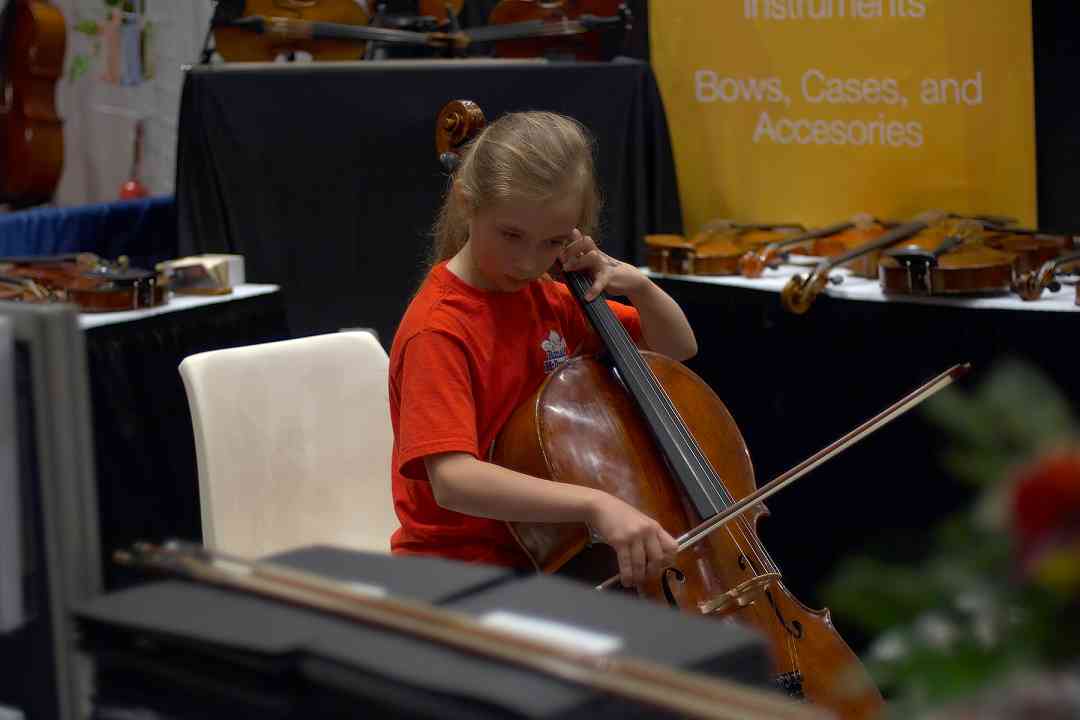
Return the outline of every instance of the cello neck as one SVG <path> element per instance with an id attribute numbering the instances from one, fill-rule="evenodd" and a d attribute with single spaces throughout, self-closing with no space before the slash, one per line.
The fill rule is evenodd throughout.
<path id="1" fill-rule="evenodd" d="M 324 39 L 347 40 L 360 42 L 375 41 L 387 43 L 415 45 L 429 45 L 436 41 L 431 34 L 412 31 L 349 25 L 342 23 L 297 20 L 279 17 L 248 16 L 234 21 L 221 23 L 222 26 L 247 29 L 257 33 L 271 35 L 291 39 Z"/>
<path id="2" fill-rule="evenodd" d="M 559 21 L 530 20 L 500 25 L 490 25 L 466 30 L 465 34 L 471 42 L 480 43 L 551 36 L 579 35 L 597 29 L 618 24 L 624 20 L 621 16 L 602 17 L 587 15 L 583 15 L 573 19 L 566 19 Z"/>

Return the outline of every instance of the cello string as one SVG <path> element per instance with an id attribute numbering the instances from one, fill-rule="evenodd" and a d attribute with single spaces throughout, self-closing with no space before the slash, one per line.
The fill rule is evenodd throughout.
<path id="1" fill-rule="evenodd" d="M 655 376 L 642 359 L 625 330 L 605 304 L 603 308 L 606 312 L 600 310 L 599 306 L 593 306 L 592 313 L 597 323 L 604 330 L 612 345 L 611 350 L 619 354 L 626 370 L 632 377 L 626 379 L 633 380 L 650 395 L 640 399 L 650 405 L 642 410 L 651 410 L 658 421 L 665 422 L 663 408 L 657 404 L 658 397 L 655 387 Z M 713 506 L 714 512 L 719 512 L 723 506 L 717 507 L 715 499 L 702 481 L 701 473 L 693 472 L 694 480 Z M 700 463 L 700 454 L 694 454 L 691 447 L 683 440 L 680 445 L 681 449 L 691 451 L 689 459 Z M 679 439 L 672 431 L 668 417 L 664 430 L 678 443 Z M 693 465 L 688 461 L 689 468 L 693 471 Z"/>
<path id="2" fill-rule="evenodd" d="M 735 502 L 734 498 L 712 466 L 682 420 L 664 388 L 657 382 L 655 392 L 666 406 L 668 411 L 673 417 L 672 426 L 682 435 L 692 454 L 696 456 L 699 466 L 706 477 L 729 506 Z M 736 526 L 750 547 L 752 552 L 747 553 L 740 542 L 732 536 L 733 540 L 743 554 L 753 556 L 765 570 L 779 573 L 779 568 L 763 546 L 758 540 L 746 516 L 741 516 L 730 524 Z"/>
<path id="3" fill-rule="evenodd" d="M 702 481 L 702 476 L 708 480 L 714 492 L 719 495 L 722 503 L 730 506 L 734 501 L 689 433 L 666 393 L 660 386 L 655 376 L 633 344 L 625 329 L 604 304 L 605 313 L 593 306 L 592 313 L 598 325 L 605 331 L 612 345 L 612 351 L 620 353 L 627 371 L 636 377 L 639 386 L 645 389 L 651 397 L 643 399 L 652 402 L 654 412 L 665 425 L 665 431 L 689 453 L 690 457 L 698 466 L 696 471 L 692 463 L 688 463 L 695 480 L 708 497 L 710 492 Z M 741 517 L 736 520 L 740 525 L 743 543 L 737 538 L 730 524 L 724 529 L 744 557 L 754 557 L 760 565 L 778 571 L 772 559 L 758 542 L 752 542 L 745 518 Z M 587 286 L 583 287 L 585 280 L 579 276 L 574 277 L 582 297 Z M 710 498 L 716 512 L 720 511 L 714 500 Z M 744 549 L 744 542 L 752 549 L 749 553 Z"/>
<path id="4" fill-rule="evenodd" d="M 633 344 L 625 330 L 611 312 L 604 313 L 596 312 L 597 320 L 605 329 L 616 350 L 621 354 L 627 371 L 633 375 L 641 387 L 646 390 L 651 397 L 643 398 L 651 403 L 651 408 L 662 423 L 666 420 L 664 429 L 687 451 L 690 458 L 698 467 L 695 478 L 702 490 L 708 495 L 709 490 L 702 483 L 702 474 L 708 479 L 714 490 L 720 497 L 721 507 L 716 507 L 716 499 L 710 498 L 715 511 L 719 512 L 723 506 L 733 502 L 722 485 L 718 486 L 711 473 L 707 472 L 709 466 L 707 461 L 688 433 L 682 420 L 674 411 L 669 399 L 659 386 L 655 376 Z"/>
<path id="5" fill-rule="evenodd" d="M 734 504 L 735 500 L 725 484 L 704 454 L 696 440 L 690 433 L 669 396 L 662 386 L 657 381 L 655 391 L 667 408 L 668 412 L 673 416 L 673 427 L 685 436 L 685 440 L 691 451 L 698 457 L 700 466 L 709 480 L 717 489 L 728 505 Z M 758 542 L 749 520 L 746 516 L 740 516 L 735 522 L 753 550 L 753 554 L 762 566 L 770 571 L 780 573 L 779 568 L 766 549 Z"/>
<path id="6" fill-rule="evenodd" d="M 603 330 L 612 345 L 611 351 L 618 353 L 623 360 L 626 369 L 633 377 L 626 380 L 635 380 L 639 387 L 651 392 L 654 398 L 643 398 L 643 400 L 655 400 L 655 391 L 648 380 L 651 376 L 655 380 L 650 369 L 644 365 L 640 355 L 630 340 L 626 332 L 605 303 L 602 311 L 599 306 L 592 306 L 589 310 L 599 330 Z M 715 507 L 715 501 L 709 495 L 709 489 L 703 484 L 699 475 L 695 472 L 694 479 L 713 504 L 715 513 L 723 508 Z M 659 420 L 663 421 L 661 410 L 653 401 L 648 408 L 642 408 L 646 411 L 650 409 Z M 584 278 L 574 275 L 578 290 L 584 296 Z"/>
<path id="7" fill-rule="evenodd" d="M 641 387 L 645 388 L 651 396 L 654 410 L 665 424 L 665 430 L 687 450 L 697 465 L 697 469 L 691 468 L 697 482 L 704 492 L 708 493 L 702 481 L 703 475 L 725 505 L 734 504 L 734 499 L 689 432 L 670 399 L 630 339 L 625 329 L 610 312 L 600 312 L 594 309 L 593 314 L 606 331 L 616 350 L 622 353 L 627 369 L 636 375 Z M 744 556 L 754 557 L 762 567 L 769 571 L 779 573 L 779 567 L 756 538 L 745 516 L 736 520 L 745 542 L 751 547 L 751 552 L 747 553 L 741 541 L 733 535 L 733 528 L 729 525 L 726 529 L 729 536 Z"/>

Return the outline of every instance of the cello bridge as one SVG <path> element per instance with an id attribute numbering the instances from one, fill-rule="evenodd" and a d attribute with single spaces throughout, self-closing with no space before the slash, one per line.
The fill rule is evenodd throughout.
<path id="1" fill-rule="evenodd" d="M 780 580 L 780 573 L 766 573 L 749 579 L 720 595 L 698 604 L 702 614 L 725 614 L 748 606 L 757 601 L 772 584 Z"/>

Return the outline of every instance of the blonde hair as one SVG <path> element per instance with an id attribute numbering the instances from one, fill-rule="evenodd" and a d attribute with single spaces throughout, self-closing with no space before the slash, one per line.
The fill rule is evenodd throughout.
<path id="1" fill-rule="evenodd" d="M 465 146 L 445 196 L 433 229 L 434 241 L 429 262 L 432 266 L 455 255 L 468 241 L 468 222 L 472 211 L 505 201 L 526 200 L 544 204 L 568 192 L 579 192 L 582 200 L 582 212 L 578 227 L 586 235 L 596 234 L 602 201 L 596 180 L 593 156 L 594 142 L 588 130 L 576 120 L 559 114 L 533 111 L 507 114 L 488 126 L 473 140 Z"/>

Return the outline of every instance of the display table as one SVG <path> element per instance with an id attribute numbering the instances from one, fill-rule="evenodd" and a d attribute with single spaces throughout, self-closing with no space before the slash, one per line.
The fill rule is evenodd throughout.
<path id="1" fill-rule="evenodd" d="M 99 313 L 81 313 L 79 317 L 80 326 L 84 330 L 140 320 L 217 304 L 234 302 L 263 295 L 279 292 L 278 286 L 267 284 L 246 284 L 235 288 L 231 294 L 199 296 L 195 295 L 181 296 L 173 295 L 166 304 L 149 308 L 127 311 Z"/>
<path id="2" fill-rule="evenodd" d="M 274 285 L 247 285 L 236 288 L 231 295 L 207 297 L 175 297 L 165 306 L 129 312 L 80 315 L 80 323 L 85 330 L 93 412 L 102 550 L 107 590 L 126 585 L 129 574 L 108 559 L 112 551 L 140 540 L 160 540 L 168 537 L 201 540 L 197 471 L 191 417 L 178 366 L 187 355 L 210 350 L 289 338 L 282 294 Z"/>
<path id="3" fill-rule="evenodd" d="M 1080 312 L 1080 306 L 1076 305 L 1076 294 L 1073 286 L 1066 286 L 1058 292 L 1045 291 L 1039 301 L 1024 301 L 1018 295 L 1010 294 L 977 297 L 917 296 L 897 294 L 885 295 L 878 280 L 860 277 L 845 268 L 837 268 L 830 273 L 831 277 L 842 279 L 840 283 L 827 285 L 823 293 L 826 297 L 849 300 L 884 303 L 905 303 L 954 308 L 1051 312 Z M 747 289 L 774 293 L 778 303 L 780 292 L 793 275 L 800 274 L 805 277 L 814 269 L 812 264 L 786 264 L 773 268 L 767 268 L 759 279 L 739 276 L 685 276 L 654 273 L 647 268 L 640 269 L 654 279 L 683 280 L 705 284 Z"/>

